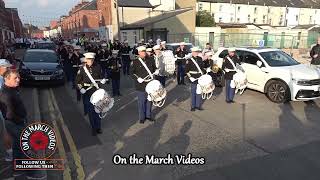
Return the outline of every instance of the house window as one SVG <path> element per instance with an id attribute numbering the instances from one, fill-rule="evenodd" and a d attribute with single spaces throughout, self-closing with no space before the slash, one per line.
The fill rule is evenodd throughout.
<path id="1" fill-rule="evenodd" d="M 201 3 L 199 3 L 199 11 L 202 11 L 203 9 L 203 4 Z"/>
<path id="2" fill-rule="evenodd" d="M 309 24 L 312 24 L 312 16 L 310 16 L 309 20 Z"/>
<path id="3" fill-rule="evenodd" d="M 257 7 L 254 8 L 254 12 L 256 15 L 257 11 Z"/>
<path id="4" fill-rule="evenodd" d="M 222 17 L 219 17 L 219 22 L 222 22 Z"/>
<path id="5" fill-rule="evenodd" d="M 237 18 L 237 22 L 240 23 L 240 18 Z"/>
<path id="6" fill-rule="evenodd" d="M 270 13 L 270 8 L 268 8 L 268 13 Z"/>
<path id="7" fill-rule="evenodd" d="M 238 8 L 238 13 L 240 11 L 241 7 L 239 5 Z"/>
<path id="8" fill-rule="evenodd" d="M 263 15 L 263 24 L 267 23 L 265 22 L 266 20 L 266 15 Z"/>
<path id="9" fill-rule="evenodd" d="M 230 20 L 230 22 L 233 22 L 233 17 L 231 17 Z"/>
<path id="10" fill-rule="evenodd" d="M 248 22 L 250 22 L 250 20 L 251 16 L 249 14 L 248 16 Z"/>
<path id="11" fill-rule="evenodd" d="M 253 23 L 256 23 L 257 19 L 255 18 L 254 17 Z"/>
<path id="12" fill-rule="evenodd" d="M 223 7 L 223 5 L 220 5 L 219 8 L 220 13 L 221 12 Z"/>
<path id="13" fill-rule="evenodd" d="M 269 19 L 269 23 L 271 26 L 272 20 L 272 19 Z"/>
<path id="14" fill-rule="evenodd" d="M 289 8 L 286 8 L 286 14 L 290 13 L 289 12 Z"/>
<path id="15" fill-rule="evenodd" d="M 283 15 L 281 15 L 279 21 L 279 25 L 282 25 L 283 21 Z"/>
<path id="16" fill-rule="evenodd" d="M 300 16 L 296 15 L 296 21 L 298 21 L 299 17 Z"/>

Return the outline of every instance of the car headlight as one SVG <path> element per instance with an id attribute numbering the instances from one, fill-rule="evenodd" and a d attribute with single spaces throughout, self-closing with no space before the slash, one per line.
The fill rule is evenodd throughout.
<path id="1" fill-rule="evenodd" d="M 58 69 L 60 70 L 55 71 L 55 73 L 60 75 L 64 73 L 64 72 L 62 69 Z"/>
<path id="2" fill-rule="evenodd" d="M 312 86 L 312 84 L 310 80 L 300 79 L 292 79 L 295 84 L 302 86 Z"/>

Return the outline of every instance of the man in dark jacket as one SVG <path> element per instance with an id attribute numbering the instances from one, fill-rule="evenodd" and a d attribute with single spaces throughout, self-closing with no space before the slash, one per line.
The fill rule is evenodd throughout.
<path id="1" fill-rule="evenodd" d="M 147 120 L 154 121 L 151 116 L 151 114 L 152 102 L 147 100 L 147 96 L 148 96 L 145 90 L 146 86 L 148 82 L 146 78 L 151 75 L 149 73 L 153 74 L 156 70 L 156 66 L 154 60 L 151 59 L 146 56 L 146 47 L 142 46 L 141 46 L 137 48 L 139 54 L 138 58 L 133 61 L 131 69 L 131 73 L 130 73 L 135 82 L 135 85 L 138 97 L 138 101 L 139 115 L 140 123 L 142 124 Z M 143 62 L 149 70 L 150 72 L 144 67 Z M 154 77 L 149 77 L 148 79 L 150 79 Z"/>
<path id="2" fill-rule="evenodd" d="M 235 48 L 228 48 L 229 54 L 224 58 L 222 68 L 223 69 L 225 73 L 226 87 L 226 102 L 229 103 L 234 103 L 233 99 L 234 99 L 235 92 L 235 88 L 232 84 L 233 79 L 233 75 L 236 74 L 236 68 L 235 70 L 237 64 L 240 64 L 240 61 L 238 57 L 235 53 Z"/>
<path id="3" fill-rule="evenodd" d="M 112 84 L 113 96 L 121 96 L 120 91 L 120 76 L 121 64 L 121 60 L 118 56 L 119 51 L 117 50 L 113 50 L 112 52 L 112 56 L 109 58 L 108 63 L 108 68 L 109 68 L 111 72 L 110 77 L 112 80 Z"/>
<path id="4" fill-rule="evenodd" d="M 4 76 L 5 84 L 2 89 L 0 93 L 0 109 L 3 114 L 4 118 L 6 122 L 6 127 L 7 131 L 12 138 L 13 144 L 12 150 L 13 148 L 13 159 L 26 159 L 20 147 L 20 139 L 21 133 L 26 126 L 27 116 L 27 112 L 25 107 L 22 101 L 22 99 L 19 93 L 18 88 L 20 81 L 20 77 L 18 72 L 14 70 L 10 69 L 5 72 Z M 14 177 L 21 176 L 24 172 L 15 171 L 13 175 Z"/>
<path id="5" fill-rule="evenodd" d="M 316 65 L 320 65 L 320 36 L 317 41 L 317 43 L 312 49 L 310 53 L 310 55 L 312 58 L 311 64 Z"/>

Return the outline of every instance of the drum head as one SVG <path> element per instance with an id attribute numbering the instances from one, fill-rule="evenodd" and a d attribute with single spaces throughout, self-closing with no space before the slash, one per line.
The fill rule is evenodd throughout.
<path id="1" fill-rule="evenodd" d="M 151 94 L 160 89 L 163 88 L 160 82 L 161 81 L 156 80 L 152 80 L 152 81 L 148 83 L 145 89 L 145 91 L 149 94 Z"/>
<path id="2" fill-rule="evenodd" d="M 206 74 L 207 75 L 202 75 L 198 80 L 199 85 L 207 85 L 212 83 L 212 77 L 211 76 Z"/>
<path id="3" fill-rule="evenodd" d="M 100 90 L 95 91 L 92 95 L 90 99 L 90 102 L 93 104 L 95 104 L 99 101 L 103 99 L 106 93 L 107 92 L 103 89 L 98 89 Z"/>

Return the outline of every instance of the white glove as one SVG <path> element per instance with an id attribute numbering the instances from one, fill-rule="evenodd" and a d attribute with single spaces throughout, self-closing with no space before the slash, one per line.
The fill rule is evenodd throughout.
<path id="1" fill-rule="evenodd" d="M 137 80 L 140 84 L 144 82 L 144 79 L 140 78 L 137 79 Z"/>
<path id="2" fill-rule="evenodd" d="M 159 73 L 159 69 L 157 69 L 154 73 L 154 75 L 159 75 L 160 71 Z"/>
<path id="3" fill-rule="evenodd" d="M 82 88 L 80 91 L 81 94 L 85 94 L 86 92 L 86 90 Z"/>
<path id="4" fill-rule="evenodd" d="M 223 70 L 228 73 L 229 72 L 231 71 L 228 69 Z"/>
<path id="5" fill-rule="evenodd" d="M 195 78 L 191 77 L 189 78 L 191 82 L 195 82 L 197 80 Z"/>
<path id="6" fill-rule="evenodd" d="M 100 83 L 104 85 L 107 81 L 107 79 L 103 79 L 99 82 L 102 82 Z"/>
<path id="7" fill-rule="evenodd" d="M 123 65 L 119 64 L 119 68 L 123 67 L 121 66 Z"/>
<path id="8" fill-rule="evenodd" d="M 208 73 L 212 71 L 211 68 L 207 68 L 206 72 Z"/>

